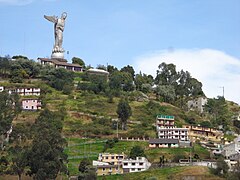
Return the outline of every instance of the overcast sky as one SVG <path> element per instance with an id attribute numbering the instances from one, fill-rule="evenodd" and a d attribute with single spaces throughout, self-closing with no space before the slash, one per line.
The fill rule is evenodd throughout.
<path id="1" fill-rule="evenodd" d="M 73 56 L 81 57 L 86 63 L 95 67 L 99 64 L 105 65 L 110 64 L 120 68 L 126 65 L 132 65 L 137 73 L 141 70 L 144 73 L 156 75 L 157 66 L 163 62 L 176 64 L 178 70 L 188 70 L 192 76 L 200 80 L 203 84 L 203 89 L 208 97 L 216 97 L 221 94 L 223 85 L 225 89 L 225 97 L 230 100 L 240 103 L 240 0 L 128 0 L 0 0 L 0 56 L 8 55 L 12 56 L 21 54 L 33 59 L 40 57 L 50 57 L 52 48 L 54 43 L 53 32 L 53 24 L 42 17 L 45 15 L 54 15 L 61 16 L 62 11 L 68 13 L 65 26 L 63 48 L 70 53 L 64 57 L 70 61 Z"/>

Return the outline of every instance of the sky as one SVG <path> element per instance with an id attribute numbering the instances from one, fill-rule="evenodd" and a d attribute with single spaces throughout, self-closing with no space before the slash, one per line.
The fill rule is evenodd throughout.
<path id="1" fill-rule="evenodd" d="M 108 64 L 121 68 L 127 65 L 133 66 L 136 73 L 140 72 L 156 76 L 156 72 L 159 64 L 163 62 L 176 64 L 177 70 L 189 71 L 193 77 L 202 82 L 205 94 L 210 98 L 216 97 L 223 94 L 223 86 L 226 99 L 236 102 L 240 105 L 240 0 L 124 0 L 0 0 L 0 56 L 11 55 L 24 55 L 31 59 L 35 60 L 39 57 L 50 57 L 54 42 L 53 29 L 53 24 L 42 17 L 45 15 L 55 15 L 60 17 L 63 11 L 68 13 L 64 31 L 63 48 L 70 53 L 65 53 L 65 57 L 70 63 L 72 57 L 79 57 L 83 59 L 87 65 L 95 67 L 100 64 L 105 66 Z"/>

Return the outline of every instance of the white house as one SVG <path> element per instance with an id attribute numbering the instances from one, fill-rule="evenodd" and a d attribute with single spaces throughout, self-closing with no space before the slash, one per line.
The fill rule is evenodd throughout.
<path id="1" fill-rule="evenodd" d="M 149 163 L 148 160 L 144 157 L 138 157 L 135 159 L 124 159 L 122 162 L 123 173 L 127 173 L 138 172 L 148 170 L 151 165 L 150 161 Z"/>
<path id="2" fill-rule="evenodd" d="M 32 95 L 36 96 L 40 96 L 40 90 L 41 92 L 40 88 L 17 88 L 15 91 L 21 96 L 28 96 Z"/>
<path id="3" fill-rule="evenodd" d="M 195 110 L 199 112 L 199 113 L 203 113 L 205 103 L 206 105 L 207 103 L 207 98 L 205 97 L 199 97 L 196 99 L 190 100 L 187 102 L 188 110 Z"/>

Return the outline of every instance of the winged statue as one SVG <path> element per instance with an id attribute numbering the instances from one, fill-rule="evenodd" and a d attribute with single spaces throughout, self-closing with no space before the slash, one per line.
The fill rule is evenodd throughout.
<path id="1" fill-rule="evenodd" d="M 58 17 L 54 15 L 55 16 L 50 16 L 44 15 L 44 18 L 53 23 L 54 23 L 54 31 L 55 43 L 53 48 L 52 55 L 52 57 L 54 53 L 63 53 L 64 51 L 63 47 L 62 49 L 63 37 L 63 33 L 65 25 L 65 20 L 67 16 L 67 14 L 65 11 L 63 14 L 62 12 L 61 18 L 58 18 Z"/>

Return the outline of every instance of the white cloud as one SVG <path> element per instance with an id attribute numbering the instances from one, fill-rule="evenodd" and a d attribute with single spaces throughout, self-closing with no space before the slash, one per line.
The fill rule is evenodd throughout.
<path id="1" fill-rule="evenodd" d="M 15 5 L 21 6 L 22 5 L 26 5 L 31 3 L 35 0 L 0 0 L 0 4 Z"/>
<path id="2" fill-rule="evenodd" d="M 30 4 L 34 2 L 35 1 L 37 0 L 0 0 L 0 6 L 2 4 L 6 5 L 10 5 L 21 6 Z M 50 2 L 54 2 L 58 0 L 43 0 L 41 1 Z"/>
<path id="3" fill-rule="evenodd" d="M 223 87 L 224 85 L 226 99 L 231 100 L 240 104 L 240 59 L 236 58 L 225 53 L 221 51 L 210 49 L 193 49 L 189 50 L 185 49 L 176 50 L 168 51 L 167 50 L 150 53 L 136 58 L 134 67 L 135 67 L 138 73 L 141 69 L 141 72 L 155 76 L 156 76 L 156 70 L 158 69 L 158 65 L 163 62 L 175 64 L 178 71 L 182 69 L 185 71 L 189 71 L 193 77 L 197 79 L 203 83 L 203 89 L 205 93 L 208 97 L 216 97 L 223 94 Z"/>

